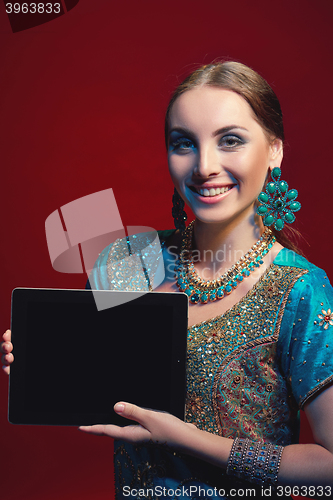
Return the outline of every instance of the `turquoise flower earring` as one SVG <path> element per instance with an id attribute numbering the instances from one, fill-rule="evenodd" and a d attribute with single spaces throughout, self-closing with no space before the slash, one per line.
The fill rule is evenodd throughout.
<path id="1" fill-rule="evenodd" d="M 266 192 L 261 192 L 258 197 L 258 201 L 262 204 L 257 209 L 257 214 L 263 217 L 263 224 L 266 226 L 270 226 L 274 224 L 274 228 L 279 231 L 283 229 L 285 222 L 292 223 L 295 221 L 295 216 L 293 212 L 296 212 L 300 210 L 301 206 L 300 202 L 294 200 L 298 197 L 298 191 L 294 189 L 288 190 L 288 186 L 287 182 L 280 180 L 281 174 L 280 168 L 276 167 L 272 169 L 271 176 L 274 182 L 269 182 L 266 187 Z"/>

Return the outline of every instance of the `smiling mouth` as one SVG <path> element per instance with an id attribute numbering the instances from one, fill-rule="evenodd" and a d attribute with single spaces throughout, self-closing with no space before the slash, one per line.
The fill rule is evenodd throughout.
<path id="1" fill-rule="evenodd" d="M 195 188 L 194 186 L 190 186 L 190 189 L 194 192 L 202 196 L 207 197 L 213 197 L 227 192 L 235 186 L 233 185 L 229 185 L 231 186 L 227 186 L 214 188 L 207 189 L 209 188 Z"/>

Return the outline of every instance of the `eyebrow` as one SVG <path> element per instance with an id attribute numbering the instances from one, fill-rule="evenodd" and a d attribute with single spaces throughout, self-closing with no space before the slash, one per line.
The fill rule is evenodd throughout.
<path id="1" fill-rule="evenodd" d="M 243 130 L 248 132 L 248 129 L 245 128 L 238 125 L 233 124 L 233 125 L 226 126 L 219 129 L 212 133 L 212 137 L 215 137 L 221 134 L 228 132 L 232 130 L 237 129 Z M 184 134 L 190 137 L 194 137 L 194 135 L 189 129 L 181 127 L 172 127 L 174 128 L 170 129 L 169 135 L 170 135 L 175 132 L 177 133 Z"/>
<path id="2" fill-rule="evenodd" d="M 194 134 L 188 129 L 181 127 L 172 127 L 174 128 L 170 129 L 169 134 L 170 135 L 173 133 L 177 133 L 186 135 L 190 137 L 194 137 Z"/>
<path id="3" fill-rule="evenodd" d="M 223 127 L 219 129 L 212 134 L 213 137 L 217 137 L 216 136 L 230 131 L 234 129 L 240 129 L 248 132 L 248 129 L 245 128 L 238 125 L 232 125 L 224 127 Z"/>

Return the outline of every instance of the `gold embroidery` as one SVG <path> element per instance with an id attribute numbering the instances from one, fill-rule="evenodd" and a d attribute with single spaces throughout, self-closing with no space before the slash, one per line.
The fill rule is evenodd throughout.
<path id="1" fill-rule="evenodd" d="M 294 430 L 290 424 L 296 417 L 298 410 L 295 400 L 291 399 L 292 403 L 287 404 L 290 392 L 279 370 L 276 354 L 277 342 L 269 342 L 244 351 L 240 348 L 237 357 L 232 357 L 229 363 L 223 363 L 215 376 L 213 390 L 214 413 L 220 435 L 233 438 L 237 436 L 242 437 L 246 436 L 254 440 L 268 440 L 275 443 L 286 444 L 292 442 Z"/>
<path id="2" fill-rule="evenodd" d="M 244 414 L 244 410 L 251 404 L 250 398 L 245 389 L 243 373 L 247 362 L 245 358 L 241 359 L 244 352 L 270 342 L 277 341 L 279 333 L 284 310 L 289 294 L 297 279 L 308 271 L 297 268 L 286 266 L 282 267 L 272 264 L 268 270 L 242 300 L 223 315 L 190 328 L 188 334 L 188 360 L 187 385 L 188 395 L 186 411 L 186 420 L 209 432 L 224 435 L 225 430 L 221 424 L 224 418 L 231 414 L 237 420 L 243 413 L 244 429 L 233 429 L 233 438 L 238 433 L 246 434 L 245 429 L 249 432 L 263 424 L 252 417 L 250 413 Z M 225 408 L 218 399 L 221 395 L 218 391 L 221 375 L 225 367 L 238 356 L 240 363 L 234 374 L 233 384 L 240 386 L 240 392 L 230 408 L 231 398 L 227 399 Z M 270 379 L 266 394 L 268 398 L 287 399 L 285 382 L 281 386 L 280 394 L 274 394 L 275 383 Z M 251 385 L 255 380 L 266 376 L 261 365 L 249 379 Z M 261 401 L 261 409 L 265 406 L 267 398 Z M 280 439 L 291 438 L 283 432 Z M 270 364 L 274 363 L 274 357 L 270 356 Z M 274 365 L 274 370 L 278 371 L 278 367 Z M 274 434 L 271 428 L 270 434 Z"/>

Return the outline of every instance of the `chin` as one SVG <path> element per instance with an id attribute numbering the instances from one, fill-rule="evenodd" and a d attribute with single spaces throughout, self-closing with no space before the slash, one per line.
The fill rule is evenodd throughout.
<path id="1" fill-rule="evenodd" d="M 203 223 L 208 224 L 221 224 L 226 225 L 231 222 L 232 222 L 233 218 L 223 216 L 222 218 L 221 215 L 217 214 L 216 215 L 211 213 L 203 213 L 193 212 L 195 216 L 195 219 Z"/>
<path id="2" fill-rule="evenodd" d="M 205 224 L 218 224 L 223 226 L 243 224 L 242 223 L 248 224 L 251 226 L 255 226 L 255 211 L 252 206 L 238 212 L 226 213 L 226 210 L 222 210 L 217 211 L 212 209 L 206 210 L 195 210 L 191 207 L 196 220 L 197 220 Z"/>

